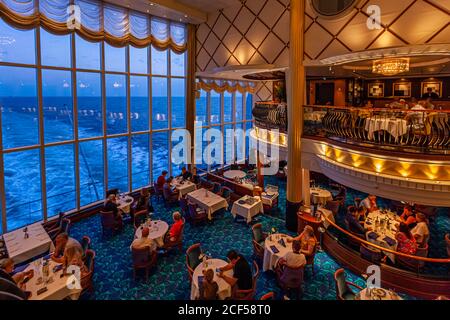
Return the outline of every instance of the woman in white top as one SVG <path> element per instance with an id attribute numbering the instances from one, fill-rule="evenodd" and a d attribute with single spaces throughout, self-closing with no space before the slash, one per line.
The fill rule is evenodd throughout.
<path id="1" fill-rule="evenodd" d="M 411 232 L 415 238 L 417 243 L 419 247 L 424 247 L 427 245 L 429 237 L 429 230 L 426 216 L 422 213 L 418 213 L 416 216 L 417 224 L 411 231 Z"/>

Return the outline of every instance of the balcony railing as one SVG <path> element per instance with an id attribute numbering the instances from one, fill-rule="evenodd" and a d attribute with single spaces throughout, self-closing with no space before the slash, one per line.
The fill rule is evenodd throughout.
<path id="1" fill-rule="evenodd" d="M 361 108 L 318 106 L 305 106 L 303 115 L 304 121 L 304 137 L 325 137 L 343 142 L 406 152 L 432 153 L 447 154 L 450 150 L 450 134 L 449 110 L 402 110 L 371 108 Z"/>

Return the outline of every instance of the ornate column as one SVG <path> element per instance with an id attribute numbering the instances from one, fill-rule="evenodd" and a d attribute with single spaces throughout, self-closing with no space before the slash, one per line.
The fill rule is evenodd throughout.
<path id="1" fill-rule="evenodd" d="M 194 136 L 195 124 L 194 125 L 195 117 L 196 91 L 196 79 L 195 75 L 196 71 L 196 29 L 195 25 L 189 24 L 188 27 L 187 52 L 187 67 L 186 90 L 186 130 L 190 132 L 191 138 L 190 144 L 191 148 L 191 165 L 189 165 L 191 170 L 194 163 L 195 163 L 194 140 L 195 134 Z"/>
<path id="2" fill-rule="evenodd" d="M 290 57 L 289 70 L 287 74 L 288 125 L 288 175 L 287 190 L 286 213 L 286 226 L 288 230 L 296 232 L 298 223 L 297 220 L 297 213 L 302 203 L 302 194 L 303 178 L 301 158 L 301 140 L 303 129 L 303 105 L 305 98 L 305 69 L 303 64 L 304 54 L 304 34 L 305 0 L 291 0 L 290 23 Z"/>

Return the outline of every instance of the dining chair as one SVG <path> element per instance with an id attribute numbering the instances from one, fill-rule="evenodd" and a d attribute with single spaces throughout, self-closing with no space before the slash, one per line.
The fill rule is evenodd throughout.
<path id="1" fill-rule="evenodd" d="M 363 290 L 363 288 L 351 282 L 346 281 L 345 272 L 343 268 L 340 268 L 335 272 L 334 277 L 336 290 L 336 294 L 337 300 L 355 300 L 356 294 L 352 291 L 351 287 L 353 287 L 359 290 Z"/>
<path id="2" fill-rule="evenodd" d="M 263 301 L 271 300 L 275 300 L 275 294 L 274 292 L 271 292 L 267 293 L 262 296 L 261 296 L 260 300 Z"/>
<path id="3" fill-rule="evenodd" d="M 133 273 L 133 278 L 136 279 L 136 275 L 138 271 L 143 270 L 145 271 L 145 278 L 147 282 L 148 280 L 149 270 L 156 266 L 157 262 L 157 251 L 150 251 L 150 247 L 136 248 L 132 248 Z"/>
<path id="4" fill-rule="evenodd" d="M 276 273 L 277 277 L 277 282 L 284 292 L 287 293 L 294 291 L 296 294 L 297 298 L 301 297 L 303 291 L 302 287 L 304 278 L 304 266 L 302 266 L 297 268 L 293 268 L 286 265 L 282 265 Z"/>
<path id="5" fill-rule="evenodd" d="M 141 224 L 143 224 L 149 216 L 149 215 L 146 209 L 139 211 L 134 214 L 133 222 L 134 228 L 135 230 L 141 226 Z"/>
<path id="6" fill-rule="evenodd" d="M 186 252 L 186 265 L 188 272 L 190 281 L 192 282 L 192 279 L 195 268 L 201 263 L 200 257 L 202 253 L 201 245 L 200 243 L 196 243 L 188 248 Z"/>
<path id="7" fill-rule="evenodd" d="M 123 226 L 123 224 L 121 218 L 116 219 L 113 212 L 109 211 L 100 211 L 102 229 L 102 233 L 104 236 L 107 232 L 111 232 L 113 235 L 117 232 L 121 231 Z"/>
<path id="8" fill-rule="evenodd" d="M 88 249 L 86 252 L 85 259 L 84 263 L 88 271 L 89 272 L 80 279 L 82 291 L 81 294 L 82 295 L 88 294 L 86 293 L 92 294 L 94 290 L 93 281 L 93 277 L 95 266 L 95 255 L 96 257 L 95 251 Z"/>
<path id="9" fill-rule="evenodd" d="M 188 203 L 189 219 L 190 222 L 194 225 L 207 221 L 208 216 L 207 215 L 205 211 L 201 209 L 199 209 L 197 205 L 192 203 Z"/>
<path id="10" fill-rule="evenodd" d="M 254 262 L 253 260 L 253 271 L 252 284 L 252 288 L 248 290 L 239 290 L 239 289 L 235 291 L 233 299 L 236 300 L 253 300 L 256 292 L 257 282 L 259 275 L 259 269 L 258 265 L 255 260 Z"/>
<path id="11" fill-rule="evenodd" d="M 83 261 L 87 260 L 86 259 L 86 251 L 90 249 L 91 241 L 90 237 L 85 235 L 80 242 L 81 248 L 82 246 L 83 254 Z"/>
<path id="12" fill-rule="evenodd" d="M 447 252 L 448 257 L 450 257 L 450 233 L 447 233 L 445 236 L 445 240 L 446 244 Z"/>
<path id="13" fill-rule="evenodd" d="M 186 223 L 184 217 L 183 219 L 183 223 L 181 229 L 180 234 L 177 239 L 173 240 L 175 241 L 169 241 L 171 240 L 167 237 L 168 238 L 166 242 L 164 244 L 162 248 L 167 252 L 174 249 L 182 250 L 184 235 L 184 231 L 185 225 Z"/>

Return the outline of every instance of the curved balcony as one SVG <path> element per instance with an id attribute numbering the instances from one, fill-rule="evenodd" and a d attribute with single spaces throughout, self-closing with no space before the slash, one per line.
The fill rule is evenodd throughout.
<path id="1" fill-rule="evenodd" d="M 326 138 L 340 142 L 383 150 L 398 151 L 405 153 L 440 154 L 448 154 L 450 150 L 450 125 L 449 118 L 450 110 L 405 110 L 370 108 L 360 108 L 317 106 L 304 106 L 304 137 L 314 138 L 319 137 Z"/>

